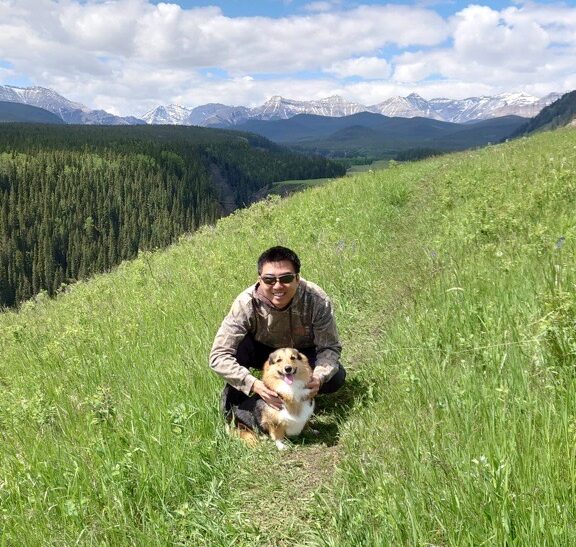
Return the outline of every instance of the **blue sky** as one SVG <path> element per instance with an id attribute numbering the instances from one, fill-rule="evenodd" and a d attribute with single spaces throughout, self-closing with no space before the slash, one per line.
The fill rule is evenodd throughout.
<path id="1" fill-rule="evenodd" d="M 326 8 L 337 9 L 352 9 L 364 4 L 379 5 L 384 5 L 392 3 L 380 1 L 366 2 L 353 1 L 323 2 L 317 2 L 306 0 L 228 0 L 219 2 L 199 1 L 181 1 L 177 3 L 184 8 L 195 8 L 215 5 L 219 6 L 224 14 L 229 17 L 250 17 L 259 16 L 276 18 L 309 13 L 313 10 L 315 5 L 325 4 Z M 433 8 L 437 12 L 446 16 L 454 14 L 471 3 L 458 0 L 435 0 L 416 2 L 398 0 L 393 3 L 411 6 L 420 6 Z M 510 5 L 510 2 L 495 0 L 486 4 L 498 9 Z M 159 4 L 159 1 L 154 1 L 153 4 Z"/>
<path id="2" fill-rule="evenodd" d="M 350 101 L 373 105 L 397 95 L 419 94 L 428 99 L 437 97 L 460 98 L 517 91 L 537 96 L 576 89 L 576 7 L 574 3 L 545 0 L 499 0 L 398 2 L 335 0 L 226 0 L 221 2 L 134 0 L 0 0 L 0 84 L 48 87 L 75 101 L 120 114 L 140 115 L 161 103 L 192 107 L 212 102 L 255 107 L 275 95 L 307 101 L 337 94 Z"/>

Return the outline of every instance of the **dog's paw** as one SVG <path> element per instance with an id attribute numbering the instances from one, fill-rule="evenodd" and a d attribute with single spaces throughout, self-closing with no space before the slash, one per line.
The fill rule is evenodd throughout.
<path id="1" fill-rule="evenodd" d="M 280 440 L 276 440 L 275 443 L 278 450 L 287 450 L 288 448 L 288 446 Z"/>
<path id="2" fill-rule="evenodd" d="M 308 431 L 313 435 L 317 436 L 320 435 L 320 431 L 316 429 L 310 427 Z"/>

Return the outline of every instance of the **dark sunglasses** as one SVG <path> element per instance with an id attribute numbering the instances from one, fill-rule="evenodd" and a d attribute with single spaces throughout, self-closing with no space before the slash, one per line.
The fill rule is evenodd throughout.
<path id="1" fill-rule="evenodd" d="M 278 277 L 274 276 L 270 276 L 260 277 L 263 283 L 269 285 L 273 285 L 277 282 L 283 284 L 287 284 L 292 283 L 297 276 L 297 274 L 285 274 Z"/>

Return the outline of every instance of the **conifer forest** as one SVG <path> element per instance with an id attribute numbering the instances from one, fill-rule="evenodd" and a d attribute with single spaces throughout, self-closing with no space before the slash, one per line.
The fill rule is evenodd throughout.
<path id="1" fill-rule="evenodd" d="M 71 282 L 108 270 L 122 261 L 136 256 L 140 250 L 150 250 L 167 246 L 182 234 L 214 221 L 226 211 L 222 204 L 240 207 L 249 203 L 275 181 L 341 176 L 344 172 L 341 166 L 322 158 L 295 154 L 257 135 L 194 127 L 152 126 L 115 127 L 2 124 L 0 128 L 0 307 L 12 307 L 42 291 L 53 295 Z"/>

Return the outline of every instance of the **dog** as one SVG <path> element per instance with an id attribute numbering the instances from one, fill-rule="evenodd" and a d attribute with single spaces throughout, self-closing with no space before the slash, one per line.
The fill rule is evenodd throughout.
<path id="1" fill-rule="evenodd" d="M 259 431 L 268 435 L 275 443 L 279 450 L 287 450 L 287 445 L 283 442 L 286 436 L 295 436 L 300 434 L 311 418 L 315 407 L 315 401 L 310 397 L 311 391 L 306 386 L 312 378 L 312 369 L 306 356 L 293 348 L 280 348 L 271 353 L 263 368 L 262 380 L 268 388 L 276 392 L 284 404 L 282 409 L 278 410 L 268 405 L 259 397 L 253 397 L 240 404 L 235 411 L 240 438 L 253 445 L 257 439 L 255 431 Z"/>

